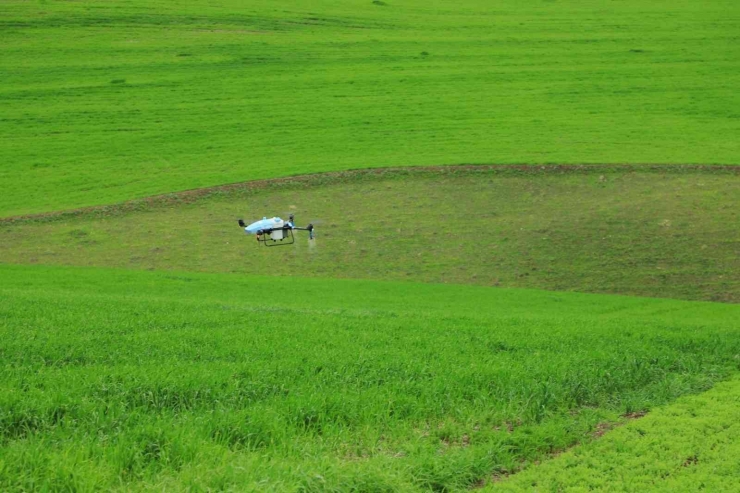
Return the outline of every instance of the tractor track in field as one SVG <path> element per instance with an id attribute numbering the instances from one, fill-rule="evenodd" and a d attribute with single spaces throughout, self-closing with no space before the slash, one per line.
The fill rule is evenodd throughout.
<path id="1" fill-rule="evenodd" d="M 110 216 L 168 206 L 190 204 L 212 196 L 291 188 L 303 188 L 371 179 L 381 179 L 412 176 L 427 177 L 486 173 L 503 177 L 529 175 L 586 174 L 626 172 L 669 174 L 694 173 L 717 173 L 740 176 L 740 165 L 664 164 L 556 164 L 537 165 L 517 164 L 488 164 L 484 165 L 461 164 L 453 165 L 419 166 L 372 168 L 327 172 L 248 181 L 161 194 L 130 200 L 124 202 L 42 213 L 0 217 L 0 227 L 29 222 L 48 222 L 86 216 Z"/>
<path id="2" fill-rule="evenodd" d="M 599 440 L 607 433 L 615 429 L 626 425 L 635 420 L 640 419 L 648 415 L 648 411 L 642 411 L 630 412 L 621 415 L 619 420 L 611 421 L 603 421 L 596 424 L 591 432 L 585 435 L 568 446 L 563 448 L 553 450 L 540 459 L 533 461 L 530 466 L 537 466 L 544 462 L 552 460 L 593 440 Z M 482 479 L 468 488 L 470 491 L 478 490 L 506 480 L 522 472 L 529 464 L 525 461 L 518 464 L 515 468 L 494 473 L 487 478 Z"/>

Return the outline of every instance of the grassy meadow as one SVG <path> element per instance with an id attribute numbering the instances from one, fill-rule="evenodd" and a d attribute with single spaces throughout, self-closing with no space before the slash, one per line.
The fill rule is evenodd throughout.
<path id="1" fill-rule="evenodd" d="M 156 194 L 256 179 L 353 168 L 468 163 L 740 163 L 740 43 L 740 3 L 730 0 L 690 1 L 579 0 L 523 2 L 514 0 L 441 2 L 436 0 L 313 0 L 224 2 L 181 1 L 77 2 L 5 0 L 0 6 L 0 155 L 0 217 L 112 203 Z"/>
<path id="2" fill-rule="evenodd" d="M 449 169 L 445 171 L 405 171 L 318 178 L 298 182 L 278 183 L 261 190 L 241 188 L 216 193 L 204 198 L 173 197 L 84 213 L 0 224 L 0 262 L 23 264 L 52 264 L 270 275 L 363 278 L 610 293 L 730 302 L 740 302 L 740 173 L 700 170 L 638 172 L 616 169 L 525 172 L 516 169 Z M 263 248 L 239 229 L 235 219 L 257 220 L 264 215 L 296 213 L 298 224 L 318 223 L 314 242 L 299 232 L 295 245 L 277 248 Z"/>
<path id="3" fill-rule="evenodd" d="M 88 490 L 390 491 L 459 491 L 484 484 L 591 437 L 600 426 L 706 388 L 738 369 L 740 307 L 734 305 L 583 294 L 402 283 L 70 268 L 2 266 L 0 298 L 0 490 Z"/>
<path id="4" fill-rule="evenodd" d="M 438 0 L 68 1 L 4 0 L 0 10 L 0 491 L 162 491 L 391 492 L 657 490 L 730 490 L 736 485 L 740 343 L 740 7 L 738 1 Z M 316 224 L 317 240 L 269 250 L 243 234 L 235 221 L 295 213 L 298 225 Z"/>

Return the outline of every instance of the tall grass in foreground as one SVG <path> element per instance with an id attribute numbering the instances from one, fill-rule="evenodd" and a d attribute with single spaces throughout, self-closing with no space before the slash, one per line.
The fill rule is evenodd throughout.
<path id="1" fill-rule="evenodd" d="M 704 389 L 739 366 L 738 306 L 618 297 L 447 286 L 182 274 L 144 273 L 84 269 L 0 267 L 0 489 L 154 489 L 171 488 L 312 491 L 454 490 L 469 487 L 586 438 L 597 423 Z"/>

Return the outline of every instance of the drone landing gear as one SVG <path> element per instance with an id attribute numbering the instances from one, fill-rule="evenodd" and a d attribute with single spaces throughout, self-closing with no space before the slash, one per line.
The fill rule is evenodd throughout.
<path id="1" fill-rule="evenodd" d="M 264 244 L 266 247 L 285 246 L 295 243 L 295 238 L 291 229 L 289 228 L 283 228 L 281 229 L 276 229 L 269 232 L 261 233 L 257 233 L 257 241 Z"/>

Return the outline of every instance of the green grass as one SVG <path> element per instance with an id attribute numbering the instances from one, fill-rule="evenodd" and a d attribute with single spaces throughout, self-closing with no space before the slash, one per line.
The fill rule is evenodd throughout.
<path id="1" fill-rule="evenodd" d="M 317 0 L 229 2 L 81 2 L 8 0 L 0 4 L 0 218 L 117 203 L 158 194 L 253 180 L 350 169 L 448 164 L 663 163 L 673 167 L 562 169 L 448 169 L 313 176 L 305 179 L 140 200 L 84 212 L 0 222 L 0 490 L 84 491 L 99 490 L 378 491 L 462 491 L 479 486 L 507 489 L 723 490 L 734 487 L 737 379 L 704 395 L 686 397 L 593 443 L 592 437 L 626 417 L 707 389 L 740 370 L 740 308 L 736 305 L 461 285 L 537 288 L 740 302 L 740 180 L 731 169 L 676 167 L 675 163 L 740 164 L 740 4 L 734 1 L 560 1 Z M 295 212 L 302 223 L 320 218 L 317 241 L 269 251 L 243 235 L 234 220 Z M 9 265 L 59 264 L 92 268 Z"/>
<path id="2" fill-rule="evenodd" d="M 570 0 L 558 2 L 395 0 L 385 2 L 314 0 L 223 2 L 181 1 L 77 2 L 7 0 L 0 5 L 0 183 L 0 217 L 110 203 L 160 193 L 270 177 L 355 168 L 460 163 L 740 163 L 740 65 L 740 4 L 735 1 L 625 1 Z"/>
<path id="3" fill-rule="evenodd" d="M 684 394 L 703 390 L 738 369 L 740 307 L 733 305 L 478 287 L 206 274 L 137 272 L 118 270 L 1 266 L 0 297 L 0 490 L 133 490 L 230 489 L 242 491 L 450 491 L 466 489 L 587 439 L 600 422 L 617 420 L 620 414 L 648 409 Z"/>
<path id="4" fill-rule="evenodd" d="M 0 262 L 103 266 L 139 269 L 162 269 L 259 274 L 365 278 L 569 290 L 736 302 L 740 301 L 740 238 L 739 233 L 740 176 L 734 173 L 690 171 L 672 172 L 631 172 L 621 171 L 520 173 L 515 170 L 451 170 L 444 172 L 389 173 L 380 177 L 364 175 L 278 184 L 264 190 L 238 189 L 188 203 L 174 198 L 154 203 L 142 202 L 120 209 L 106 209 L 84 214 L 0 225 Z M 303 233 L 295 245 L 273 249 L 261 247 L 237 227 L 236 218 L 251 219 L 295 211 L 300 225 L 321 218 L 314 244 Z"/>
<path id="5" fill-rule="evenodd" d="M 534 466 L 504 482 L 496 484 L 489 491 L 575 492 L 598 491 L 641 491 L 662 492 L 693 491 L 736 492 L 740 476 L 737 459 L 740 455 L 740 405 L 740 380 L 736 378 L 700 395 L 681 398 L 678 402 L 652 412 L 646 417 L 608 434 L 599 440 L 574 449 L 553 460 Z"/>

